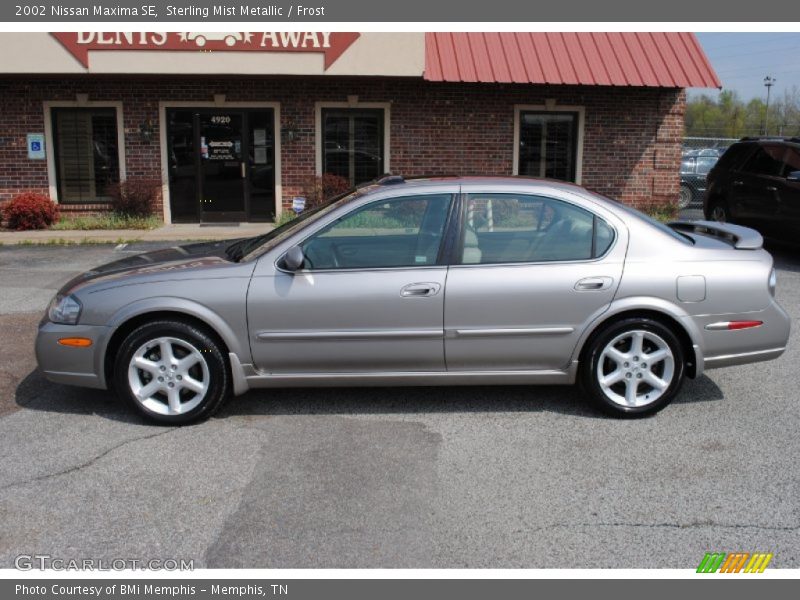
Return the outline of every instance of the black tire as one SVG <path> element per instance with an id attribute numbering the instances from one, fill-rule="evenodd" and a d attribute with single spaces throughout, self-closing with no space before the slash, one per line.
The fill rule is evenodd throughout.
<path id="1" fill-rule="evenodd" d="M 114 384 L 118 395 L 148 420 L 164 424 L 183 425 L 207 419 L 219 409 L 229 392 L 231 377 L 225 355 L 214 335 L 204 328 L 177 320 L 157 320 L 140 326 L 130 333 L 121 344 L 114 363 Z M 146 347 L 153 348 L 141 357 L 154 363 L 161 360 L 160 345 L 150 343 L 163 338 L 171 339 L 170 348 L 175 355 L 175 362 L 178 367 L 181 358 L 193 357 L 201 359 L 186 371 L 186 381 L 179 383 L 175 379 L 184 379 L 179 375 L 169 374 L 171 387 L 184 385 L 192 379 L 204 385 L 205 393 L 183 389 L 179 390 L 179 406 L 187 407 L 186 412 L 171 413 L 168 408 L 166 389 L 156 391 L 146 402 L 148 406 L 136 397 L 130 378 L 131 361 L 136 353 Z M 131 377 L 152 384 L 155 376 L 146 370 L 138 370 Z M 168 414 L 162 414 L 158 401 L 163 401 Z"/>
<path id="2" fill-rule="evenodd" d="M 694 199 L 694 195 L 692 190 L 690 186 L 686 184 L 681 184 L 680 189 L 678 207 L 679 209 L 683 209 L 688 208 Z"/>
<path id="3" fill-rule="evenodd" d="M 591 404 L 608 415 L 620 418 L 635 418 L 649 416 L 661 410 L 671 402 L 681 387 L 685 371 L 685 359 L 681 342 L 672 330 L 660 322 L 652 319 L 635 317 L 615 322 L 603 328 L 593 335 L 587 343 L 579 369 L 579 383 Z M 640 380 L 633 389 L 641 392 L 645 398 L 642 405 L 634 406 L 620 403 L 620 385 L 627 391 L 627 381 L 636 383 L 636 379 L 624 379 L 613 385 L 609 393 L 617 397 L 616 402 L 607 394 L 600 382 L 600 371 L 606 375 L 615 373 L 616 369 L 611 369 L 612 360 L 603 356 L 603 352 L 610 343 L 629 332 L 632 336 L 635 331 L 645 332 L 644 346 L 646 350 L 659 347 L 654 340 L 665 343 L 672 355 L 671 379 L 663 394 L 648 403 L 646 399 L 649 389 L 655 396 L 659 391 L 644 380 Z M 645 368 L 647 354 L 643 354 L 635 366 L 627 367 L 634 362 L 626 362 L 617 366 L 626 378 L 648 377 L 647 370 L 664 382 L 663 375 L 668 372 L 668 359 L 657 361 Z M 624 349 L 626 340 L 622 339 L 619 346 L 626 353 L 633 348 Z M 604 367 L 598 369 L 602 358 Z"/>
<path id="4" fill-rule="evenodd" d="M 714 199 L 709 205 L 707 218 L 712 221 L 716 221 L 722 223 L 731 223 L 733 222 L 731 214 L 726 202 L 722 199 Z"/>

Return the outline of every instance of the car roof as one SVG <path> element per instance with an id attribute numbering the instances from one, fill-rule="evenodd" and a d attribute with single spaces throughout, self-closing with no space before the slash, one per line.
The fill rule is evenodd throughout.
<path id="1" fill-rule="evenodd" d="M 468 176 L 459 176 L 441 175 L 405 177 L 400 175 L 388 175 L 373 182 L 368 183 L 364 187 L 370 189 L 384 189 L 388 186 L 399 185 L 411 187 L 426 187 L 439 185 L 443 186 L 462 185 L 476 185 L 529 186 L 535 188 L 559 189 L 573 191 L 585 191 L 582 187 L 576 184 L 559 180 L 524 176 L 486 176 L 482 175 Z"/>
<path id="2" fill-rule="evenodd" d="M 620 202 L 574 183 L 559 180 L 526 176 L 488 176 L 484 175 L 462 176 L 437 175 L 404 177 L 400 175 L 387 175 L 374 181 L 363 184 L 357 188 L 360 198 L 393 189 L 397 191 L 406 190 L 420 190 L 429 189 L 433 190 L 439 187 L 467 186 L 484 187 L 497 187 L 497 190 L 515 188 L 515 192 L 520 193 L 520 188 L 524 188 L 526 193 L 537 193 L 545 194 L 554 191 L 577 195 L 613 210 Z"/>

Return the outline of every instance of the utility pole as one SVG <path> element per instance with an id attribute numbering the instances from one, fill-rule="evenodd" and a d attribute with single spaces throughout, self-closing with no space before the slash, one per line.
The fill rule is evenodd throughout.
<path id="1" fill-rule="evenodd" d="M 777 79 L 768 75 L 764 79 L 764 85 L 767 89 L 766 107 L 765 111 L 764 126 L 764 136 L 768 135 L 768 130 L 769 108 L 771 87 L 776 83 Z"/>

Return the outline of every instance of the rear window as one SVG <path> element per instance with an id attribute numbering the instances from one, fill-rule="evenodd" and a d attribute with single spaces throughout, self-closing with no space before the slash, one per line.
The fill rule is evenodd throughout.
<path id="1" fill-rule="evenodd" d="M 686 244 L 694 244 L 694 239 L 671 228 L 667 225 L 632 207 L 624 204 L 618 201 L 612 200 L 616 205 L 617 208 L 626 212 L 645 221 L 654 227 L 676 240 Z"/>
<path id="2" fill-rule="evenodd" d="M 753 143 L 736 143 L 729 147 L 719 160 L 716 165 L 718 169 L 737 169 L 744 161 L 748 157 L 755 146 Z"/>

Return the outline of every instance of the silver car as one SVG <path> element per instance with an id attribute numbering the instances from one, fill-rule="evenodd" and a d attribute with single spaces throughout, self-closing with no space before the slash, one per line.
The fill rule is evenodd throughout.
<path id="1" fill-rule="evenodd" d="M 520 178 L 448 178 L 407 180 L 394 176 L 357 190 L 261 236 L 230 242 L 194 244 L 146 253 L 102 266 L 76 277 L 58 292 L 41 324 L 35 348 L 40 367 L 50 381 L 104 389 L 112 387 L 141 414 L 155 421 L 180 424 L 211 416 L 231 392 L 238 396 L 250 389 L 288 386 L 552 384 L 581 384 L 587 398 L 605 412 L 622 417 L 646 416 L 663 408 L 675 397 L 685 376 L 697 377 L 707 369 L 773 359 L 784 353 L 791 321 L 775 300 L 776 271 L 758 233 L 740 226 L 706 222 L 661 224 L 632 209 L 571 184 Z"/>

